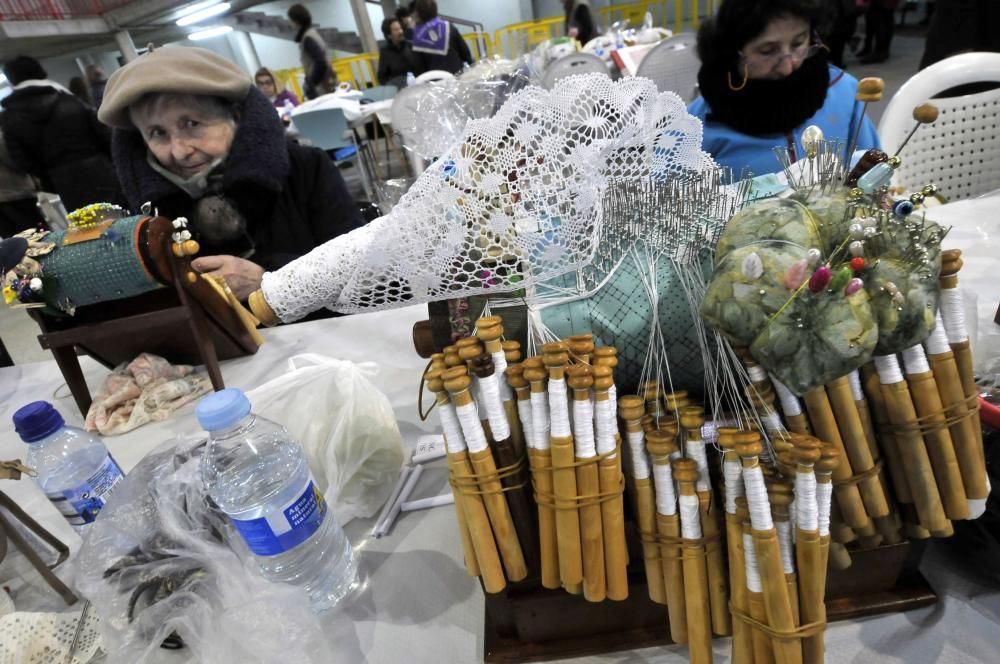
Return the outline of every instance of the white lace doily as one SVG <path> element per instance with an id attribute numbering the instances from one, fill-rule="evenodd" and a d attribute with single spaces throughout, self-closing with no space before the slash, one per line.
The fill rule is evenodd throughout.
<path id="1" fill-rule="evenodd" d="M 362 228 L 328 242 L 278 271 L 264 274 L 262 289 L 266 300 L 282 321 L 293 321 L 323 306 L 343 312 L 355 312 L 479 294 L 514 291 L 580 268 L 591 260 L 599 237 L 603 197 L 609 182 L 685 176 L 716 168 L 710 157 L 701 150 L 702 126 L 674 93 L 659 93 L 648 79 L 629 78 L 614 82 L 602 74 L 565 77 L 550 91 L 530 86 L 513 95 L 492 118 L 468 122 L 460 142 L 427 169 L 393 211 Z"/>

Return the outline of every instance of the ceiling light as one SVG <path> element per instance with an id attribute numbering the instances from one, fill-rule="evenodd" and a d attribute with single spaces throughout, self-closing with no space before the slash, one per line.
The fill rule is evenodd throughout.
<path id="1" fill-rule="evenodd" d="M 176 21 L 177 26 L 186 26 L 200 22 L 223 13 L 229 10 L 232 5 L 228 2 L 221 2 L 223 3 L 213 4 L 204 8 L 184 16 Z"/>
<path id="2" fill-rule="evenodd" d="M 195 41 L 203 40 L 226 34 L 233 30 L 232 26 L 224 25 L 215 26 L 189 34 L 188 39 Z"/>

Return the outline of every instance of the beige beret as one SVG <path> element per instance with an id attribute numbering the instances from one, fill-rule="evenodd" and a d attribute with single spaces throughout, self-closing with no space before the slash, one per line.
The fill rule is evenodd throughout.
<path id="1" fill-rule="evenodd" d="M 250 77 L 235 64 L 206 49 L 194 47 L 173 46 L 156 49 L 139 57 L 113 73 L 106 86 L 98 117 L 101 122 L 115 128 L 127 129 L 132 127 L 128 110 L 130 106 L 148 93 L 168 93 L 215 96 L 236 102 L 242 101 L 246 96 L 252 84 Z"/>

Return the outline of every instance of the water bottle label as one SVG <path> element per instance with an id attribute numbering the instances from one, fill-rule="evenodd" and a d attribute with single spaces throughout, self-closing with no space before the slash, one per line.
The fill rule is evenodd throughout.
<path id="1" fill-rule="evenodd" d="M 81 485 L 67 490 L 47 493 L 49 499 L 71 525 L 80 526 L 93 522 L 102 508 L 115 485 L 124 478 L 124 474 L 109 453 L 96 472 Z"/>
<path id="2" fill-rule="evenodd" d="M 326 503 L 310 477 L 302 493 L 267 517 L 244 520 L 230 517 L 231 521 L 240 533 L 252 553 L 261 556 L 273 556 L 289 551 L 313 535 L 322 523 L 327 511 Z"/>

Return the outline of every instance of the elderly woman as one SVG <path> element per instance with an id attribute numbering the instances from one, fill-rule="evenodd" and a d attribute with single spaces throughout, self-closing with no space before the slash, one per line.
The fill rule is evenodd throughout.
<path id="1" fill-rule="evenodd" d="M 703 22 L 698 34 L 698 53 L 702 63 L 698 78 L 701 96 L 692 102 L 688 111 L 704 121 L 703 147 L 719 164 L 732 168 L 737 175 L 745 166 L 757 175 L 779 171 L 773 148 L 788 147 L 793 159 L 805 155 L 801 140 L 803 129 L 816 124 L 828 139 L 850 140 L 851 128 L 861 121 L 858 149 L 879 147 L 878 137 L 870 119 L 860 116 L 860 105 L 854 104 L 858 81 L 843 71 L 828 64 L 826 47 L 817 40 L 816 32 L 821 16 L 821 3 L 817 0 L 724 0 L 714 18 Z"/>
<path id="2" fill-rule="evenodd" d="M 201 272 L 222 276 L 241 300 L 258 287 L 264 271 L 276 269 L 325 242 L 364 223 L 339 174 L 324 151 L 289 142 L 272 104 L 237 66 L 207 50 L 190 47 L 172 47 L 153 50 L 115 72 L 108 82 L 98 119 L 114 128 L 112 157 L 130 206 L 135 210 L 148 201 L 163 216 L 188 218 L 202 252 L 192 265 Z"/>

